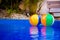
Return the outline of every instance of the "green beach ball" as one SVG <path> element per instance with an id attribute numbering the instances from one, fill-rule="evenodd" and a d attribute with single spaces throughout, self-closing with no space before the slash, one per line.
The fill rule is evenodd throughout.
<path id="1" fill-rule="evenodd" d="M 54 19 L 53 15 L 52 15 L 48 13 L 49 14 L 46 14 L 42 15 L 41 19 L 41 23 L 45 26 L 50 26 L 54 23 Z"/>

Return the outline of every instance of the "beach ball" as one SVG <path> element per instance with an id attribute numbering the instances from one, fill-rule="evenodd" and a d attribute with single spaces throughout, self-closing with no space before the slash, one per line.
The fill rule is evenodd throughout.
<path id="1" fill-rule="evenodd" d="M 53 15 L 49 14 L 45 14 L 41 16 L 41 23 L 45 26 L 50 26 L 54 23 L 54 19 Z"/>
<path id="2" fill-rule="evenodd" d="M 39 16 L 36 14 L 35 14 L 31 16 L 30 17 L 29 21 L 31 25 L 35 26 L 41 23 L 40 20 L 40 16 Z"/>

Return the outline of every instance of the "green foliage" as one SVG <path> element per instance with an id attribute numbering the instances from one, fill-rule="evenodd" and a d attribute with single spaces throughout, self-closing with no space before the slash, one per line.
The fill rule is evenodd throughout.
<path id="1" fill-rule="evenodd" d="M 36 4 L 39 0 L 30 0 L 30 3 Z"/>
<path id="2" fill-rule="evenodd" d="M 0 5 L 3 1 L 3 4 L 0 6 L 4 6 L 6 9 L 9 15 L 13 12 L 17 12 L 15 13 L 19 12 L 19 11 L 18 7 L 20 2 L 18 1 L 20 0 L 2 0 L 4 1 L 0 0 Z M 29 8 L 30 13 L 36 13 L 37 5 L 38 2 L 40 1 L 41 4 L 43 0 L 23 0 L 24 8 L 26 11 L 26 8 Z"/>
<path id="3" fill-rule="evenodd" d="M 0 0 L 0 4 L 2 1 L 3 0 Z"/>
<path id="4" fill-rule="evenodd" d="M 19 12 L 18 8 L 17 10 L 13 9 L 7 9 L 8 16 L 12 14 L 13 13 L 18 13 Z"/>
<path id="5" fill-rule="evenodd" d="M 13 12 L 12 9 L 7 9 L 8 16 Z"/>

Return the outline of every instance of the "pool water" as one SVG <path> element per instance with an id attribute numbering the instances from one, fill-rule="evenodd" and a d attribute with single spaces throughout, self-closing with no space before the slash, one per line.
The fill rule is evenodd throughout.
<path id="1" fill-rule="evenodd" d="M 0 19 L 0 40 L 60 40 L 60 21 L 56 20 L 55 19 L 55 23 L 53 25 L 49 27 L 45 27 L 41 24 L 35 27 L 34 28 L 31 24 L 30 26 L 29 20 L 23 20 L 9 19 Z"/>

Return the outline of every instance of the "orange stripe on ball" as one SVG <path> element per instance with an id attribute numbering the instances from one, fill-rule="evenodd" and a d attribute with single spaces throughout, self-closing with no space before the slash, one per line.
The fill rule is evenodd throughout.
<path id="1" fill-rule="evenodd" d="M 46 14 L 45 14 L 44 15 L 43 14 L 41 18 L 41 22 L 45 27 L 46 25 Z M 45 18 L 44 19 L 44 17 L 45 17 Z"/>

